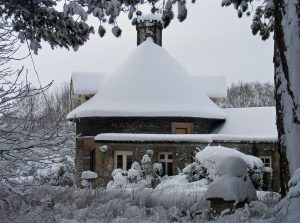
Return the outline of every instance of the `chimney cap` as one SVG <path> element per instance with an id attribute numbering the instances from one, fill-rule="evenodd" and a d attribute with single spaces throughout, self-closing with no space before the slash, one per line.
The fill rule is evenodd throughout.
<path id="1" fill-rule="evenodd" d="M 137 17 L 137 22 L 162 22 L 162 14 L 154 13 L 156 14 L 151 13 L 149 14 L 142 14 L 142 15 Z"/>
<path id="2" fill-rule="evenodd" d="M 138 17 L 136 25 L 137 35 L 137 45 L 139 45 L 147 39 L 148 37 L 152 37 L 154 43 L 155 43 L 160 46 L 162 46 L 162 32 L 163 26 L 161 20 L 163 15 L 159 14 L 147 14 Z"/>

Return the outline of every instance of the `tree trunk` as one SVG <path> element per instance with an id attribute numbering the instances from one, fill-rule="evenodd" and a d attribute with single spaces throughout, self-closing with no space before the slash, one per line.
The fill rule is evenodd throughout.
<path id="1" fill-rule="evenodd" d="M 300 0 L 274 0 L 275 10 L 275 23 L 274 38 L 275 42 L 274 51 L 274 60 L 275 74 L 274 78 L 275 84 L 275 93 L 277 117 L 277 126 L 280 145 L 281 163 L 281 184 L 283 196 L 287 191 L 288 180 L 293 173 L 300 165 L 300 83 Z"/>

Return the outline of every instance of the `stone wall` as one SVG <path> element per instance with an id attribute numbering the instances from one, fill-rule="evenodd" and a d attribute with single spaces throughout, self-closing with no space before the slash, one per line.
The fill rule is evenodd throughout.
<path id="1" fill-rule="evenodd" d="M 91 118 L 82 118 L 77 120 L 76 127 L 76 134 L 82 136 L 95 136 L 101 133 L 137 133 L 160 134 L 171 134 L 171 122 L 178 122 L 193 123 L 193 134 L 205 134 L 210 133 L 213 129 L 225 121 L 223 120 L 218 120 L 198 118 L 186 118 L 164 117 L 118 117 L 96 118 L 89 117 Z"/>
<path id="2" fill-rule="evenodd" d="M 136 161 L 140 163 L 142 157 L 148 149 L 154 150 L 153 162 L 158 161 L 158 152 L 172 152 L 174 157 L 173 166 L 173 173 L 176 174 L 178 169 L 183 169 L 188 164 L 193 162 L 193 158 L 197 147 L 203 149 L 209 144 L 205 143 L 132 143 L 95 143 L 91 137 L 83 137 L 77 139 L 76 176 L 76 182 L 79 182 L 82 171 L 90 169 L 90 157 L 87 155 L 92 153 L 90 152 L 95 149 L 95 170 L 99 175 L 99 179 L 98 186 L 105 186 L 111 179 L 111 173 L 115 167 L 114 160 L 114 155 L 115 151 L 131 151 L 133 154 L 133 162 Z M 224 142 L 219 141 L 210 145 L 220 145 L 232 148 L 236 148 L 242 152 L 256 156 L 268 156 L 272 157 L 272 162 L 273 174 L 270 187 L 275 191 L 279 191 L 280 186 L 279 177 L 279 160 L 278 145 L 274 143 L 255 143 L 245 142 L 241 143 L 235 142 Z M 107 144 L 108 148 L 107 152 L 101 152 L 99 147 Z"/>

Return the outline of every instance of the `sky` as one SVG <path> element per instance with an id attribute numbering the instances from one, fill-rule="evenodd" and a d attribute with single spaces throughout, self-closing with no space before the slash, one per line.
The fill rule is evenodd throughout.
<path id="1" fill-rule="evenodd" d="M 247 81 L 273 82 L 273 41 L 272 37 L 266 41 L 262 41 L 259 36 L 253 36 L 250 29 L 251 23 L 251 18 L 244 17 L 240 20 L 237 16 L 237 13 L 232 6 L 222 9 L 220 0 L 199 0 L 194 4 L 188 4 L 188 16 L 186 20 L 181 23 L 176 19 L 173 20 L 168 28 L 163 31 L 163 47 L 192 74 L 200 75 L 225 76 L 228 87 L 232 82 Z M 100 38 L 97 33 L 91 36 L 90 40 L 76 52 L 69 50 L 57 48 L 53 50 L 45 43 L 42 44 L 42 50 L 33 58 L 42 86 L 53 80 L 54 85 L 58 86 L 65 82 L 69 83 L 72 71 L 105 72 L 109 72 L 116 68 L 136 46 L 136 31 L 130 20 L 128 20 L 127 15 L 123 15 L 117 21 L 119 26 L 123 31 L 120 38 L 115 38 L 110 31 L 112 27 L 107 25 L 107 32 L 104 38 Z M 34 71 L 32 61 L 28 58 L 20 62 L 18 66 L 23 65 L 28 69 L 28 77 L 31 82 L 37 84 L 37 76 Z M 94 19 L 89 19 L 89 23 L 93 24 L 97 30 L 98 22 Z M 26 52 L 27 48 L 24 44 L 21 51 Z"/>

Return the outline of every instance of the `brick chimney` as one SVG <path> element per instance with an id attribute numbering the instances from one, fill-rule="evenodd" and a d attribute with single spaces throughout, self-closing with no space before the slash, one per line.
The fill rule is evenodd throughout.
<path id="1" fill-rule="evenodd" d="M 136 25 L 137 35 L 137 45 L 139 45 L 143 42 L 149 37 L 152 37 L 153 40 L 157 45 L 162 46 L 162 31 L 163 27 L 160 18 L 155 18 L 154 14 L 149 16 L 141 16 L 140 19 L 139 17 Z"/>

